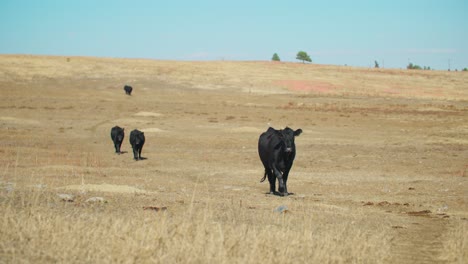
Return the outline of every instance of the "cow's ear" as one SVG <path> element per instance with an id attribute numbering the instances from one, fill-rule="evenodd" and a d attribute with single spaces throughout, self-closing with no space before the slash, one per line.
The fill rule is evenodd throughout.
<path id="1" fill-rule="evenodd" d="M 298 130 L 294 131 L 294 136 L 298 136 L 302 133 L 302 129 L 296 129 Z"/>

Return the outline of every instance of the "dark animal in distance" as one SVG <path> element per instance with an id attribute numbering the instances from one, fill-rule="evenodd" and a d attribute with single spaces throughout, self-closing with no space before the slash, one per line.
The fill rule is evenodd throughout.
<path id="1" fill-rule="evenodd" d="M 124 128 L 118 127 L 120 126 L 116 126 L 112 128 L 111 131 L 110 135 L 115 147 L 115 152 L 119 154 L 121 154 L 121 150 L 120 152 L 121 147 L 124 137 Z"/>
<path id="2" fill-rule="evenodd" d="M 127 95 L 131 95 L 131 93 L 133 89 L 131 86 L 127 85 L 125 85 L 124 88 L 125 92 Z"/>
<path id="3" fill-rule="evenodd" d="M 263 182 L 267 176 L 270 184 L 270 194 L 278 194 L 281 196 L 287 196 L 288 194 L 287 184 L 289 173 L 296 155 L 296 148 L 294 139 L 302 133 L 302 129 L 294 130 L 288 127 L 279 131 L 270 127 L 268 130 L 260 135 L 258 145 L 258 152 L 265 169 L 265 173 L 260 182 Z M 278 192 L 276 192 L 276 180 L 278 180 L 279 184 Z"/>
<path id="4" fill-rule="evenodd" d="M 145 142 L 145 138 L 144 133 L 136 129 L 130 132 L 130 143 L 132 147 L 135 161 L 136 160 L 142 160 L 143 158 L 141 156 L 142 149 Z"/>

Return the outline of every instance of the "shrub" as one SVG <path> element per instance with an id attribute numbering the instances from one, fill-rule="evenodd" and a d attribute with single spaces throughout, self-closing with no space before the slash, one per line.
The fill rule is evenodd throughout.
<path id="1" fill-rule="evenodd" d="M 421 66 L 413 64 L 414 63 L 409 63 L 407 67 L 407 69 L 413 69 L 420 70 L 422 69 Z"/>
<path id="2" fill-rule="evenodd" d="M 272 61 L 280 61 L 280 59 L 277 53 L 274 53 L 272 59 Z"/>

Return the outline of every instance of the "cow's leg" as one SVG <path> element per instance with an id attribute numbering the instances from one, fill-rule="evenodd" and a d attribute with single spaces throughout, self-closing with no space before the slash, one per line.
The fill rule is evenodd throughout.
<path id="1" fill-rule="evenodd" d="M 133 147 L 134 160 L 138 160 L 138 151 L 136 147 L 137 146 Z"/>
<path id="2" fill-rule="evenodd" d="M 143 147 L 142 145 L 139 149 L 139 151 L 138 156 L 141 161 L 142 157 L 141 159 L 142 146 Z"/>
<path id="3" fill-rule="evenodd" d="M 276 185 L 276 179 L 271 169 L 265 169 L 265 173 L 267 174 L 269 183 L 270 185 L 270 194 L 274 194 L 275 193 Z"/>
<path id="4" fill-rule="evenodd" d="M 276 166 L 273 166 L 272 165 L 274 174 L 278 180 L 279 184 L 279 189 L 278 189 L 280 197 L 285 195 L 285 186 L 283 176 L 281 172 Z"/>
<path id="5" fill-rule="evenodd" d="M 284 193 L 286 197 L 289 193 L 288 192 L 287 186 L 287 182 L 289 174 L 289 169 L 285 169 L 287 170 L 283 173 L 282 177 L 283 175 L 284 187 Z"/>

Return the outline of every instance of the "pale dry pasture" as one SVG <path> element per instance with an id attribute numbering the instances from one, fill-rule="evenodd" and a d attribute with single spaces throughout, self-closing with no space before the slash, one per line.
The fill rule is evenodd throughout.
<path id="1" fill-rule="evenodd" d="M 13 55 L 0 55 L 0 263 L 349 263 L 466 263 L 468 259 L 468 76 L 465 72 L 421 71 L 373 69 L 292 63 L 215 61 L 206 62 L 158 61 L 153 60 Z M 293 195 L 282 197 L 267 194 L 268 184 L 259 182 L 264 172 L 257 153 L 257 137 L 270 126 L 300 128 L 304 131 L 296 140 L 297 154 L 288 185 Z M 133 128 L 145 132 L 146 140 L 142 153 L 144 160 L 134 162 L 128 138 Z M 124 127 L 126 132 L 121 155 L 115 154 L 109 131 L 115 124 Z M 125 83 L 135 88 L 130 97 L 123 90 Z"/>
<path id="2" fill-rule="evenodd" d="M 105 263 L 126 262 L 255 263 L 267 261 L 276 262 L 376 262 L 388 257 L 389 244 L 388 230 L 361 212 L 346 215 L 346 209 L 323 206 L 306 206 L 300 201 L 290 202 L 291 213 L 280 213 L 251 206 L 241 206 L 237 204 L 222 205 L 217 201 L 192 202 L 176 213 L 172 211 L 172 207 L 158 213 L 133 206 L 139 198 L 134 195 L 107 196 L 111 201 L 119 200 L 118 204 L 107 203 L 90 205 L 79 202 L 62 202 L 51 193 L 40 190 L 31 189 L 26 191 L 14 191 L 3 201 L 2 246 L 2 259 L 14 262 L 78 262 Z M 193 199 L 198 200 L 196 190 Z"/>

